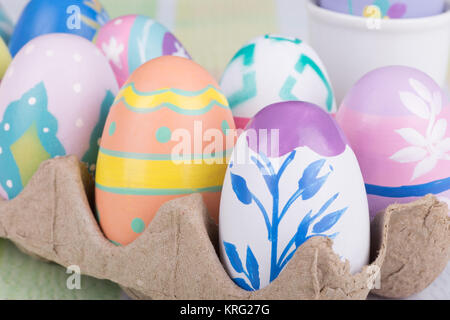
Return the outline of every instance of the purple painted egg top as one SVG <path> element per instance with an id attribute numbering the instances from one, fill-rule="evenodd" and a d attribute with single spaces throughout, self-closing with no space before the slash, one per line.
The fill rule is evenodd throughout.
<path id="1" fill-rule="evenodd" d="M 369 10 L 365 15 L 365 8 L 369 6 L 374 6 L 378 7 L 381 17 L 386 18 L 391 18 L 395 19 L 402 18 L 417 18 L 437 15 L 445 11 L 445 0 L 319 0 L 319 5 L 324 8 L 341 13 L 351 14 L 358 16 L 367 16 L 367 14 L 373 14 L 373 11 Z"/>
<path id="2" fill-rule="evenodd" d="M 441 92 L 442 105 L 445 105 L 447 98 L 435 81 L 425 73 L 414 68 L 403 66 L 387 66 L 371 71 L 361 78 L 352 88 L 347 94 L 341 105 L 361 113 L 392 116 L 403 116 L 411 113 L 409 109 L 404 107 L 401 92 L 410 92 L 421 91 L 420 87 L 424 88 L 431 93 L 437 92 Z"/>
<path id="3" fill-rule="evenodd" d="M 261 144 L 267 145 L 268 156 L 273 157 L 279 157 L 284 155 L 299 147 L 306 146 L 315 152 L 323 156 L 335 156 L 340 154 L 346 149 L 347 141 L 343 133 L 333 118 L 326 112 L 319 107 L 313 104 L 299 101 L 288 101 L 269 105 L 257 113 L 248 124 L 246 130 L 255 129 L 257 138 L 256 141 L 248 138 L 249 147 L 257 153 Z M 271 130 L 278 130 L 278 141 L 274 141 L 277 135 L 271 135 Z M 261 129 L 266 129 L 269 134 L 259 134 Z M 278 148 L 271 145 L 277 142 Z"/>

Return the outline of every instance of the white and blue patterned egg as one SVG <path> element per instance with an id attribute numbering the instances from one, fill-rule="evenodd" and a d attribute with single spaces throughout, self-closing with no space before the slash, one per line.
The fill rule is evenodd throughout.
<path id="1" fill-rule="evenodd" d="M 261 289 L 277 278 L 294 254 L 297 248 L 310 238 L 316 236 L 331 237 L 334 242 L 333 248 L 340 257 L 349 261 L 351 272 L 357 272 L 368 263 L 370 231 L 368 205 L 362 175 L 356 158 L 345 137 L 331 116 L 317 106 L 304 102 L 292 101 L 273 104 L 261 110 L 250 122 L 243 134 L 239 137 L 226 174 L 221 198 L 219 224 L 220 249 L 222 261 L 229 274 L 237 285 L 249 291 Z"/>

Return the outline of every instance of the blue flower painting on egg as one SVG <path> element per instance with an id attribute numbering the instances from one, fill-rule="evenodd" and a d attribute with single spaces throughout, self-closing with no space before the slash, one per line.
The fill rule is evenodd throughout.
<path id="1" fill-rule="evenodd" d="M 330 116 L 318 107 L 309 103 L 291 101 L 270 105 L 258 113 L 238 140 L 225 178 L 221 200 L 219 232 L 222 259 L 228 272 L 236 284 L 248 291 L 261 289 L 276 279 L 301 245 L 311 237 L 324 236 L 334 240 L 334 248 L 339 255 L 349 260 L 352 271 L 358 270 L 367 263 L 369 248 L 369 214 L 363 179 L 353 152 L 346 142 L 345 138 Z M 252 130 L 263 131 L 262 136 L 252 135 Z M 278 130 L 278 137 L 272 135 L 273 130 Z"/>
<path id="2" fill-rule="evenodd" d="M 249 190 L 243 177 L 230 173 L 231 177 L 232 188 L 240 202 L 246 205 L 256 204 L 266 223 L 268 238 L 272 244 L 271 255 L 270 282 L 275 280 L 300 245 L 313 236 L 326 236 L 333 239 L 340 233 L 338 232 L 331 234 L 327 233 L 336 224 L 347 209 L 347 207 L 331 212 L 325 213 L 329 207 L 338 197 L 339 193 L 335 194 L 327 200 L 319 210 L 313 214 L 311 209 L 299 224 L 297 231 L 283 249 L 278 259 L 277 253 L 278 231 L 280 223 L 294 202 L 298 200 L 308 200 L 315 196 L 326 182 L 328 177 L 332 172 L 332 166 L 326 175 L 320 177 L 316 176 L 326 163 L 325 159 L 318 160 L 310 164 L 304 171 L 298 182 L 298 188 L 291 196 L 281 210 L 278 204 L 279 194 L 279 183 L 285 169 L 297 155 L 295 149 L 284 161 L 279 171 L 275 172 L 270 160 L 263 154 L 259 154 L 261 160 L 252 156 L 252 160 L 259 169 L 273 198 L 274 205 L 272 209 L 272 222 L 270 222 L 268 214 L 269 210 L 264 207 L 258 197 Z M 235 245 L 224 241 L 225 250 L 231 264 L 237 273 L 243 273 L 251 285 L 251 288 L 242 277 L 232 279 L 244 289 L 252 291 L 260 288 L 259 271 L 259 265 L 250 247 L 247 247 L 246 271 L 243 266 Z"/>
<path id="3" fill-rule="evenodd" d="M 12 56 L 15 56 L 20 49 L 27 43 L 34 38 L 44 34 L 53 33 L 65 33 L 76 34 L 89 40 L 93 39 L 98 29 L 110 19 L 108 15 L 98 0 L 31 0 L 23 11 L 16 25 L 10 41 L 9 46 Z"/>

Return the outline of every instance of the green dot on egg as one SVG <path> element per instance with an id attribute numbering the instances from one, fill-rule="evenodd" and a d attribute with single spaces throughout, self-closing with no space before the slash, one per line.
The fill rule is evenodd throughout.
<path id="1" fill-rule="evenodd" d="M 166 143 L 170 141 L 171 139 L 171 134 L 172 136 L 171 130 L 167 127 L 161 127 L 157 130 L 156 134 L 156 138 L 158 142 L 162 143 Z"/>
<path id="2" fill-rule="evenodd" d="M 221 124 L 221 126 L 223 134 L 227 135 L 227 130 L 231 129 L 230 128 L 230 127 L 227 121 L 225 120 L 223 120 Z"/>
<path id="3" fill-rule="evenodd" d="M 136 218 L 132 220 L 131 225 L 132 230 L 136 233 L 142 233 L 145 229 L 145 225 L 144 221 L 140 218 Z"/>
<path id="4" fill-rule="evenodd" d="M 117 126 L 115 121 L 114 121 L 110 124 L 108 132 L 111 137 L 115 132 L 116 130 L 116 126 Z"/>

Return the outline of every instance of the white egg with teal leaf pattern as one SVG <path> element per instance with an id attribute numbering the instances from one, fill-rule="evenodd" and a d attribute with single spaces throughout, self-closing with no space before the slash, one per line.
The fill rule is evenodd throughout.
<path id="1" fill-rule="evenodd" d="M 267 105 L 278 102 L 295 100 L 313 103 L 319 106 L 328 112 L 332 113 L 336 112 L 336 104 L 332 87 L 324 65 L 316 52 L 305 42 L 296 38 L 269 34 L 252 39 L 240 49 L 231 60 L 222 77 L 220 85 L 230 104 L 238 128 L 244 128 L 250 118 Z"/>

